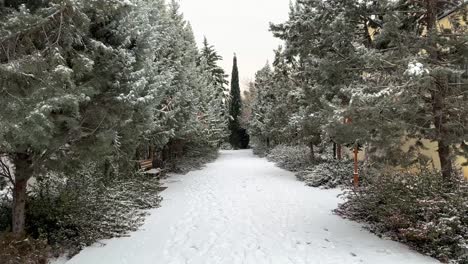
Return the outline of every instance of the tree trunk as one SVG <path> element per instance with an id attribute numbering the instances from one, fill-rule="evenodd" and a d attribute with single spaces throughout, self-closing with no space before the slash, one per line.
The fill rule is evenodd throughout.
<path id="1" fill-rule="evenodd" d="M 15 181 L 13 192 L 13 201 L 12 224 L 12 230 L 13 234 L 16 238 L 20 238 L 24 234 L 25 228 L 25 211 L 27 192 L 27 184 L 28 180 L 24 179 L 20 179 Z"/>
<path id="2" fill-rule="evenodd" d="M 342 146 L 338 144 L 337 147 L 337 158 L 338 160 L 342 160 Z"/>
<path id="3" fill-rule="evenodd" d="M 451 156 L 450 146 L 446 145 L 444 141 L 440 139 L 438 143 L 439 145 L 438 151 L 441 167 L 442 176 L 446 179 L 448 180 L 452 180 L 453 172 L 453 168 Z"/>
<path id="4" fill-rule="evenodd" d="M 445 113 L 446 111 L 444 101 L 444 97 L 446 85 L 443 82 L 443 78 L 438 77 L 434 85 L 436 89 L 432 93 L 432 101 L 433 107 L 432 112 L 434 121 L 436 140 L 438 143 L 438 152 L 442 175 L 445 179 L 450 180 L 452 179 L 453 169 L 450 144 L 449 145 L 447 141 L 448 136 L 448 132 L 446 128 L 448 122 L 447 117 Z"/>
<path id="5" fill-rule="evenodd" d="M 368 168 L 370 167 L 370 143 L 366 143 L 364 151 L 364 156 L 363 173 L 365 175 L 367 175 Z"/>
<path id="6" fill-rule="evenodd" d="M 314 144 L 311 142 L 309 142 L 310 154 L 310 159 L 313 163 L 315 161 L 315 157 Z"/>
<path id="7" fill-rule="evenodd" d="M 333 158 L 336 159 L 337 159 L 337 144 L 335 143 L 333 143 Z"/>
<path id="8" fill-rule="evenodd" d="M 13 162 L 15 167 L 14 176 L 13 197 L 12 220 L 12 232 L 15 237 L 19 238 L 24 235 L 25 229 L 25 211 L 27 195 L 27 187 L 28 181 L 33 175 L 33 165 L 32 156 L 28 154 L 21 153 L 17 153 L 13 158 Z"/>
<path id="9" fill-rule="evenodd" d="M 443 177 L 448 180 L 451 180 L 453 171 L 450 145 L 447 140 L 448 136 L 447 126 L 448 120 L 446 112 L 447 112 L 447 108 L 444 102 L 448 91 L 448 78 L 445 73 L 437 74 L 433 78 L 431 90 L 432 108 L 432 113 L 434 121 L 436 141 L 438 142 L 438 151 L 441 168 L 441 172 Z M 428 40 L 430 41 L 427 49 L 432 63 L 437 63 L 440 61 L 437 43 L 434 42 L 431 35 L 436 33 L 437 29 L 437 1 L 433 0 L 426 0 L 426 15 Z"/>

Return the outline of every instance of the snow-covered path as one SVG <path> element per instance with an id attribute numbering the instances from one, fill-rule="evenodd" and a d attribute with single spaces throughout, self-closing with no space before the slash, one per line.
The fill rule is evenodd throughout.
<path id="1" fill-rule="evenodd" d="M 218 160 L 202 170 L 193 172 L 183 176 L 174 176 L 167 180 L 168 189 L 163 192 L 164 200 L 161 207 L 152 211 L 145 224 L 140 231 L 133 233 L 130 237 L 103 241 L 107 245 L 88 247 L 66 264 L 219 264 L 261 264 L 265 263 L 278 264 L 333 264 L 368 263 L 372 264 L 399 263 L 417 264 L 422 263 L 439 263 L 434 260 L 412 251 L 402 244 L 380 239 L 361 228 L 359 224 L 344 220 L 331 213 L 339 201 L 337 189 L 328 191 L 310 188 L 297 181 L 292 173 L 279 169 L 273 164 L 254 156 L 250 151 L 222 151 Z"/>

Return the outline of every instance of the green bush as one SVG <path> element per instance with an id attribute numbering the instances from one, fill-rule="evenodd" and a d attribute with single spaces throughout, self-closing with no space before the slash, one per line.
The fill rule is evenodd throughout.
<path id="1" fill-rule="evenodd" d="M 296 175 L 299 180 L 305 181 L 306 185 L 313 187 L 332 188 L 347 186 L 351 185 L 353 177 L 354 164 L 352 160 L 335 160 L 331 159 L 315 165 L 297 173 Z"/>
<path id="2" fill-rule="evenodd" d="M 269 160 L 275 162 L 278 166 L 287 170 L 295 172 L 302 170 L 306 168 L 312 164 L 310 157 L 310 152 L 308 146 L 299 145 L 295 146 L 283 145 L 278 145 L 270 151 L 267 157 Z"/>
<path id="3" fill-rule="evenodd" d="M 366 178 L 367 182 L 361 187 L 347 192 L 347 201 L 335 211 L 341 216 L 366 223 L 373 232 L 384 235 L 396 240 L 401 241 L 422 252 L 445 262 L 468 264 L 468 182 L 461 178 L 457 178 L 452 182 L 447 182 L 436 172 L 425 171 L 418 174 L 409 172 L 395 173 L 386 173 Z"/>

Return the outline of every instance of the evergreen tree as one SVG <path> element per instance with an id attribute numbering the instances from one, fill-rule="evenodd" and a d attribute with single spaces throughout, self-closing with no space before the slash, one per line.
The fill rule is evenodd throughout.
<path id="1" fill-rule="evenodd" d="M 376 37 L 377 49 L 382 50 L 375 60 L 369 60 L 369 64 L 374 69 L 373 74 L 380 84 L 379 94 L 384 93 L 388 95 L 372 102 L 383 111 L 381 115 L 392 124 L 399 124 L 406 137 L 418 141 L 425 139 L 437 143 L 442 176 L 449 182 L 453 179 L 454 171 L 453 166 L 454 154 L 468 156 L 464 142 L 467 131 L 467 119 L 466 96 L 460 96 L 468 90 L 465 68 L 468 51 L 466 44 L 466 34 L 468 27 L 462 23 L 452 20 L 452 27 L 444 29 L 439 27 L 437 21 L 440 16 L 454 10 L 462 13 L 467 7 L 460 0 L 449 1 L 427 0 L 416 3 L 409 1 L 390 2 L 386 5 L 387 15 L 381 18 L 382 29 Z M 413 149 L 413 160 L 421 157 L 419 147 L 425 148 L 423 144 L 417 144 Z M 387 70 L 382 71 L 382 65 L 386 65 Z M 405 12 L 399 12 L 402 7 L 406 8 Z"/>
<path id="2" fill-rule="evenodd" d="M 281 137 L 286 134 L 292 138 L 284 121 L 273 122 L 267 113 L 256 107 L 265 107 L 267 100 L 274 101 L 270 110 L 277 120 L 290 118 L 297 127 L 296 134 L 299 140 L 310 145 L 312 150 L 314 144 L 328 140 L 351 147 L 366 145 L 368 156 L 378 162 L 390 163 L 394 165 L 411 165 L 424 158 L 419 149 L 421 139 L 437 142 L 442 175 L 450 180 L 454 153 L 466 155 L 465 139 L 466 131 L 466 109 L 464 105 L 466 86 L 466 44 L 466 24 L 452 20 L 452 29 L 440 29 L 436 22 L 439 16 L 458 8 L 467 8 L 461 1 L 442 1 L 434 0 L 418 1 L 384 1 L 308 0 L 291 4 L 289 21 L 271 27 L 274 35 L 285 41 L 286 46 L 283 52 L 278 52 L 272 75 L 267 77 L 270 96 L 262 96 L 257 86 L 257 100 L 251 124 L 252 133 L 281 143 Z M 280 103 L 287 101 L 287 94 L 293 90 L 288 86 L 296 86 L 297 109 L 286 108 Z M 418 141 L 417 145 L 408 152 L 402 150 L 401 143 L 404 138 Z M 259 123 L 266 124 L 260 129 Z"/>
<path id="3" fill-rule="evenodd" d="M 262 69 L 257 72 L 254 84 L 253 95 L 254 99 L 252 107 L 252 116 L 249 125 L 249 131 L 258 145 L 260 144 L 270 148 L 271 141 L 274 136 L 270 128 L 272 120 L 272 116 L 270 115 L 275 105 L 274 97 L 271 88 L 273 83 L 272 78 L 273 73 L 269 64 L 267 63 Z"/>
<path id="4" fill-rule="evenodd" d="M 10 179 L 13 186 L 13 216 L 12 231 L 17 237 L 24 232 L 25 216 L 26 189 L 29 179 L 53 172 L 72 171 L 76 162 L 99 161 L 113 151 L 118 141 L 119 130 L 124 119 L 132 117 L 133 107 L 118 100 L 119 94 L 127 92 L 130 87 L 123 84 L 132 56 L 116 48 L 118 42 L 107 34 L 114 29 L 112 23 L 105 27 L 99 24 L 97 17 L 103 21 L 112 21 L 128 8 L 125 3 L 117 1 L 73 2 L 67 2 L 59 4 L 44 4 L 30 10 L 23 5 L 10 9 L 0 23 L 1 45 L 8 48 L 0 51 L 0 79 L 1 91 L 0 102 L 3 108 L 0 112 L 0 152 L 6 154 L 14 166 L 14 178 Z M 47 30 L 47 38 L 43 37 L 43 30 Z"/>
<path id="5" fill-rule="evenodd" d="M 149 157 L 139 152 L 147 152 L 149 146 L 156 150 L 167 150 L 167 154 L 182 150 L 190 145 L 215 148 L 224 137 L 227 126 L 223 74 L 215 65 L 219 57 L 210 52 L 209 58 L 203 59 L 196 45 L 190 25 L 184 20 L 175 0 L 167 6 L 163 0 L 61 1 L 46 1 L 8 0 L 0 9 L 0 43 L 5 49 L 0 49 L 0 103 L 3 107 L 0 113 L 0 156 L 13 164 L 14 178 L 0 172 L 1 186 L 8 180 L 13 188 L 13 232 L 18 236 L 24 231 L 25 215 L 26 187 L 30 179 L 46 176 L 63 177 L 74 174 L 82 167 L 97 168 L 96 175 L 126 174 L 134 173 L 134 160 Z"/>
<path id="6" fill-rule="evenodd" d="M 227 105 L 228 99 L 228 94 L 226 86 L 228 83 L 226 79 L 227 76 L 222 68 L 217 63 L 223 58 L 218 55 L 214 47 L 208 43 L 207 39 L 205 37 L 200 54 L 199 62 L 199 66 L 203 80 L 202 88 L 204 87 L 200 96 L 203 98 L 202 103 L 199 107 L 203 108 L 205 113 L 204 116 L 205 122 L 209 123 L 211 138 L 210 142 L 217 144 L 221 144 L 221 141 L 227 137 L 228 133 L 228 127 L 229 121 Z"/>
<path id="7" fill-rule="evenodd" d="M 223 68 L 218 65 L 218 62 L 223 59 L 216 51 L 214 47 L 210 44 L 205 36 L 203 43 L 203 47 L 201 49 L 201 58 L 205 59 L 207 65 L 206 69 L 210 71 L 213 78 L 215 82 L 215 85 L 223 89 L 220 89 L 220 92 L 224 93 L 226 90 L 223 88 L 229 83 L 227 80 L 227 76 Z"/>
<path id="8" fill-rule="evenodd" d="M 369 42 L 367 26 L 373 6 L 370 1 L 355 1 L 333 0 L 324 2 L 319 0 L 312 0 L 308 1 L 299 1 L 290 7 L 290 19 L 285 23 L 271 26 L 274 35 L 282 39 L 286 42 L 285 56 L 292 65 L 295 85 L 302 88 L 307 103 L 303 106 L 301 118 L 302 127 L 301 140 L 312 148 L 321 141 L 330 141 L 340 144 L 354 144 L 359 141 L 359 136 L 355 133 L 338 133 L 336 127 L 340 127 L 348 117 L 344 111 L 349 104 L 350 98 L 347 90 L 357 86 L 363 87 L 367 84 L 361 80 L 365 71 L 361 57 L 361 54 L 366 52 L 364 43 Z"/>
<path id="9" fill-rule="evenodd" d="M 230 103 L 230 111 L 229 111 L 231 118 L 229 123 L 230 137 L 230 142 L 233 148 L 237 149 L 241 147 L 241 129 L 239 120 L 241 112 L 241 98 L 239 78 L 239 74 L 236 54 L 233 60 L 233 68 L 231 78 L 231 85 L 230 96 L 231 94 Z"/>

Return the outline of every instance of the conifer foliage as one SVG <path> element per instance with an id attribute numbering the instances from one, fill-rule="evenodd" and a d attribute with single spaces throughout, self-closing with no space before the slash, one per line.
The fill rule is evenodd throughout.
<path id="1" fill-rule="evenodd" d="M 334 157 L 339 158 L 339 146 L 364 150 L 364 165 L 360 165 L 363 187 L 352 190 L 340 213 L 353 219 L 370 223 L 376 232 L 385 233 L 439 259 L 456 263 L 467 263 L 466 239 L 466 205 L 454 200 L 463 200 L 467 184 L 457 169 L 455 161 L 468 157 L 467 139 L 468 115 L 467 32 L 466 1 L 423 0 L 419 1 L 401 0 L 326 0 L 301 0 L 291 4 L 289 19 L 283 23 L 270 25 L 272 33 L 285 42 L 284 47 L 277 50 L 274 63 L 258 71 L 254 84 L 252 111 L 248 129 L 254 138 L 256 149 L 268 152 L 282 162 L 292 153 L 278 155 L 278 150 L 303 149 L 304 145 L 310 148 L 310 158 L 323 164 L 311 165 L 310 173 L 317 174 L 331 161 L 324 162 L 315 150 L 328 154 L 334 145 Z M 444 219 L 464 219 L 452 225 L 453 234 L 444 237 Z M 447 213 L 442 210 L 435 210 L 431 204 L 421 205 L 421 201 L 441 201 L 442 207 L 457 208 Z M 334 175 L 312 175 L 314 186 L 321 185 L 323 180 L 338 177 Z M 429 146 L 437 152 L 434 158 L 425 155 Z M 432 190 L 429 182 L 439 182 L 440 189 Z M 447 19 L 450 25 L 438 23 L 439 19 Z M 404 205 L 391 205 L 394 201 L 404 201 Z M 434 212 L 430 219 L 421 212 Z M 349 179 L 353 178 L 353 171 L 349 170 Z M 288 149 L 282 144 L 295 145 Z M 411 210 L 402 211 L 402 206 Z M 369 203 L 377 206 L 371 209 Z M 393 191 L 382 192 L 386 188 Z"/>
<path id="2" fill-rule="evenodd" d="M 230 135 L 229 139 L 231 144 L 234 149 L 247 148 L 248 144 L 247 134 L 245 129 L 241 128 L 240 122 L 242 105 L 242 101 L 240 89 L 239 75 L 239 71 L 237 61 L 237 57 L 238 56 L 234 55 L 233 62 L 233 66 L 231 78 L 230 103 L 229 114 L 230 112 L 230 120 L 229 125 Z"/>
<path id="3" fill-rule="evenodd" d="M 0 186 L 7 182 L 13 188 L 12 215 L 12 231 L 17 236 L 24 234 L 28 184 L 32 178 L 51 177 L 65 177 L 85 167 L 97 169 L 95 175 L 105 175 L 110 178 L 135 172 L 135 160 L 149 158 L 162 153 L 177 153 L 186 149 L 215 149 L 227 135 L 228 118 L 226 113 L 225 74 L 216 64 L 221 59 L 207 42 L 200 52 L 197 48 L 190 25 L 185 21 L 175 0 L 167 4 L 162 0 L 72 0 L 28 1 L 8 0 L 0 2 L 0 146 L 1 163 Z"/>
<path id="4" fill-rule="evenodd" d="M 441 165 L 440 174 L 449 181 L 456 173 L 453 165 L 456 155 L 467 156 L 466 148 L 467 122 L 466 93 L 467 89 L 466 59 L 467 51 L 466 40 L 467 25 L 457 20 L 466 18 L 466 5 L 459 1 L 381 1 L 307 0 L 291 4 L 289 20 L 284 23 L 272 25 L 271 30 L 275 36 L 285 41 L 285 48 L 278 50 L 273 68 L 269 66 L 259 71 L 255 83 L 256 98 L 250 123 L 250 130 L 258 145 L 266 145 L 270 147 L 288 142 L 306 144 L 312 149 L 316 145 L 333 143 L 350 147 L 365 148 L 369 160 L 405 166 L 410 166 L 424 159 L 422 141 L 432 142 L 438 146 L 439 159 L 435 162 Z M 436 22 L 438 18 L 458 10 L 460 15 L 451 19 L 452 27 L 441 29 Z M 407 151 L 402 149 L 402 142 L 417 142 Z"/>

